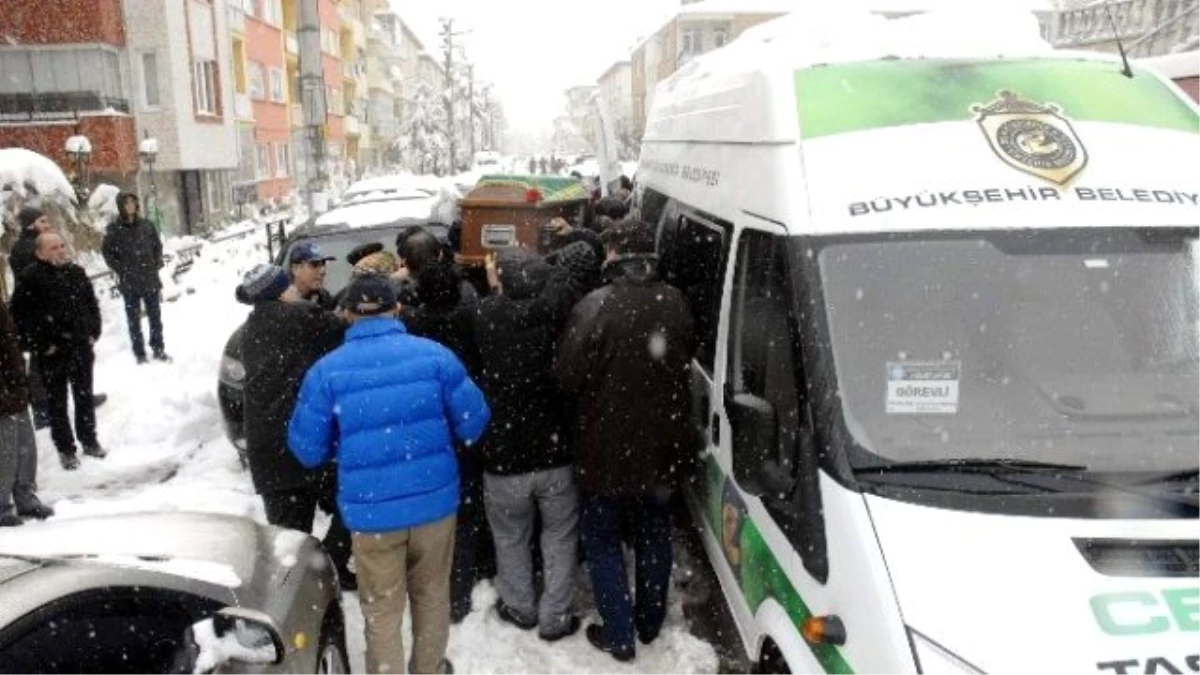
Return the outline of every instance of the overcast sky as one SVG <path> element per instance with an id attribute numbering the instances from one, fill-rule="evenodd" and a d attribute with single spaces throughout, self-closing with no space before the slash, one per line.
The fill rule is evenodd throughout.
<path id="1" fill-rule="evenodd" d="M 436 2 L 414 2 L 410 0 L 391 0 L 392 7 L 417 34 L 431 54 L 441 59 L 438 17 L 455 17 L 457 30 L 471 31 L 460 38 L 470 59 L 476 64 L 476 76 L 495 83 L 511 127 L 529 131 L 548 128 L 552 120 L 565 109 L 564 90 L 578 84 L 592 84 L 615 61 L 627 58 L 639 35 L 649 34 L 679 4 L 679 0 L 604 0 L 589 2 L 554 0 L 440 0 Z"/>
<path id="2" fill-rule="evenodd" d="M 636 42 L 656 30 L 680 5 L 680 0 L 565 0 L 440 0 L 436 2 L 417 2 L 413 0 L 390 0 L 393 8 L 419 36 L 430 53 L 441 59 L 439 17 L 456 18 L 456 30 L 471 31 L 460 37 L 470 59 L 476 64 L 477 77 L 493 82 L 505 108 L 511 129 L 528 132 L 545 131 L 565 107 L 564 91 L 571 86 L 593 83 L 615 61 L 627 58 Z M 794 0 L 800 2 L 851 2 L 876 8 L 960 6 L 970 4 L 1048 8 L 1053 5 L 1085 0 Z M 745 0 L 745 6 L 767 3 L 775 6 L 787 0 Z"/>

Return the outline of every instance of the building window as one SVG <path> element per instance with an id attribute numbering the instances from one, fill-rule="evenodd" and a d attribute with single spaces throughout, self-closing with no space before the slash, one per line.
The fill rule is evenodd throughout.
<path id="1" fill-rule="evenodd" d="M 321 28 L 321 37 L 322 49 L 325 53 L 336 56 L 340 56 L 340 41 L 338 33 L 329 28 Z"/>
<path id="2" fill-rule="evenodd" d="M 217 102 L 216 62 L 211 60 L 195 60 L 194 65 L 194 91 L 195 109 L 198 114 L 218 115 Z"/>
<path id="3" fill-rule="evenodd" d="M 276 178 L 286 178 L 290 172 L 289 146 L 285 143 L 274 145 L 275 153 L 275 169 L 274 174 Z"/>
<path id="4" fill-rule="evenodd" d="M 256 179 L 263 180 L 271 178 L 270 161 L 270 148 L 269 144 L 257 144 L 255 150 L 255 175 Z"/>
<path id="5" fill-rule="evenodd" d="M 680 62 L 683 63 L 689 60 L 693 57 L 702 53 L 702 31 L 699 29 L 692 28 L 683 30 L 682 35 L 680 58 Z"/>
<path id="6" fill-rule="evenodd" d="M 342 100 L 342 90 L 334 88 L 327 88 L 326 96 L 327 100 L 327 114 L 341 116 L 345 113 Z"/>
<path id="7" fill-rule="evenodd" d="M 263 65 L 255 61 L 250 61 L 248 65 L 248 76 L 249 94 L 252 99 L 257 100 L 264 100 L 266 97 L 266 93 L 264 78 L 264 70 Z"/>
<path id="8" fill-rule="evenodd" d="M 141 61 L 143 88 L 143 106 L 150 108 L 158 107 L 160 104 L 159 83 L 158 79 L 157 56 L 155 52 L 142 53 Z"/>
<path id="9" fill-rule="evenodd" d="M 714 48 L 720 48 L 729 42 L 729 30 L 724 27 L 713 30 L 713 42 Z"/>
<path id="10" fill-rule="evenodd" d="M 270 80 L 270 101 L 281 103 L 285 102 L 284 89 L 284 75 L 282 70 L 277 68 L 269 68 Z"/>
<path id="11" fill-rule="evenodd" d="M 274 27 L 280 27 L 282 24 L 282 13 L 280 0 L 261 0 L 262 4 L 262 17 L 265 22 Z"/>

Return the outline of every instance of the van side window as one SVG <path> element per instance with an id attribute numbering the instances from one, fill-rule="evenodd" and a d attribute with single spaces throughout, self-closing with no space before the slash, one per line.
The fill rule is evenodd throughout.
<path id="1" fill-rule="evenodd" d="M 631 214 L 656 229 L 668 201 L 667 196 L 651 188 L 647 187 L 638 192 Z"/>
<path id="2" fill-rule="evenodd" d="M 794 356 L 799 350 L 792 333 L 786 289 L 788 283 L 784 241 L 780 238 L 752 230 L 745 230 L 739 246 L 733 291 L 727 380 L 735 394 L 748 394 L 763 400 L 773 409 L 777 423 L 776 448 L 765 459 L 773 464 L 771 471 L 790 491 L 795 487 L 800 434 L 807 415 L 802 420 L 801 384 L 797 377 L 798 368 Z M 762 460 L 761 455 L 746 448 L 733 447 L 734 463 Z M 743 467 L 753 472 L 758 467 Z"/>
<path id="3" fill-rule="evenodd" d="M 696 328 L 698 343 L 696 358 L 709 374 L 713 373 L 721 296 L 728 245 L 730 226 L 720 222 L 712 223 L 681 214 L 672 222 L 665 222 L 660 231 L 660 254 L 663 258 L 662 272 L 665 280 L 680 289 L 688 299 Z"/>

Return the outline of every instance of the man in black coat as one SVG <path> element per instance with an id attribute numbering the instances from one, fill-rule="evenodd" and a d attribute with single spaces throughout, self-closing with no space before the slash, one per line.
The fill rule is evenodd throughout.
<path id="1" fill-rule="evenodd" d="M 314 303 L 302 300 L 283 268 L 263 263 L 247 274 L 239 290 L 238 299 L 254 305 L 243 330 L 243 362 L 246 372 L 244 391 L 244 419 L 249 467 L 256 491 L 262 496 L 268 521 L 273 524 L 306 532 L 311 532 L 317 505 L 332 516 L 332 521 L 324 543 L 338 570 L 343 588 L 354 588 L 356 578 L 347 570 L 350 553 L 350 535 L 343 523 L 336 505 L 333 472 L 306 470 L 287 448 L 287 429 L 302 380 L 310 366 L 342 343 L 347 324 L 340 318 Z"/>
<path id="2" fill-rule="evenodd" d="M 552 641 L 575 633 L 581 625 L 573 607 L 577 546 L 578 499 L 563 395 L 554 380 L 551 368 L 557 335 L 575 297 L 567 270 L 552 266 L 530 252 L 515 249 L 488 258 L 488 277 L 494 293 L 481 300 L 475 324 L 483 369 L 479 382 L 492 409 L 493 421 L 481 446 L 484 469 L 485 505 L 497 552 L 497 609 L 501 618 L 525 630 L 538 626 L 540 637 Z M 538 515 L 542 522 L 541 545 L 544 574 L 544 590 L 539 600 L 535 594 L 530 543 Z"/>
<path id="3" fill-rule="evenodd" d="M 24 269 L 18 278 L 10 307 L 18 326 L 23 348 L 38 357 L 47 391 L 52 435 L 64 469 L 73 470 L 79 466 L 75 443 L 77 434 L 86 455 L 102 458 L 107 454 L 97 440 L 93 389 L 94 343 L 100 336 L 102 324 L 99 308 L 91 282 L 82 268 L 71 262 L 64 240 L 58 234 L 48 233 L 38 237 L 35 263 Z M 68 385 L 72 394 L 75 411 L 75 428 L 73 434 L 67 411 Z"/>
<path id="4" fill-rule="evenodd" d="M 22 515 L 43 519 L 53 515 L 53 509 L 41 503 L 36 494 L 37 447 L 29 412 L 29 388 L 15 324 L 6 306 L 0 302 L 0 527 L 23 525 Z"/>
<path id="5" fill-rule="evenodd" d="M 625 662 L 635 657 L 635 635 L 645 645 L 656 639 L 665 618 L 672 559 L 668 501 L 687 460 L 691 442 L 689 365 L 695 348 L 693 320 L 683 293 L 658 279 L 653 232 L 648 225 L 628 218 L 611 227 L 603 236 L 608 255 L 604 270 L 609 284 L 589 294 L 574 307 L 557 351 L 554 368 L 559 384 L 578 398 L 575 441 L 582 501 L 580 530 L 598 610 L 605 624 L 588 626 L 587 637 L 594 646 Z M 637 570 L 635 601 L 631 600 L 621 546 L 622 521 L 632 522 Z"/>
<path id="6" fill-rule="evenodd" d="M 400 317 L 410 334 L 431 339 L 449 348 L 463 364 L 472 380 L 479 382 L 481 365 L 474 324 L 476 301 L 463 299 L 462 282 L 452 264 L 444 261 L 437 261 L 423 267 L 413 280 L 413 287 L 420 287 L 420 293 L 410 296 L 410 304 L 402 304 Z M 495 557 L 483 504 L 483 473 L 476 447 L 463 447 L 458 451 L 461 501 L 457 514 L 454 552 L 451 575 L 451 622 L 460 623 L 472 610 L 472 592 L 476 581 L 494 575 Z"/>
<path id="7" fill-rule="evenodd" d="M 9 257 L 10 266 L 14 279 L 27 267 L 35 261 L 36 241 L 38 236 L 53 229 L 48 217 L 41 210 L 34 207 L 24 207 L 17 214 L 17 221 L 19 228 L 19 236 L 13 247 Z"/>
<path id="8" fill-rule="evenodd" d="M 19 236 L 10 253 L 9 261 L 14 280 L 18 278 L 20 273 L 34 262 L 38 236 L 53 229 L 48 217 L 41 210 L 34 207 L 24 207 L 17 213 L 17 221 L 19 228 Z M 34 354 L 29 361 L 29 393 L 33 410 L 35 428 L 40 429 L 49 425 L 49 419 L 47 397 L 43 383 L 37 358 Z"/>
<path id="9" fill-rule="evenodd" d="M 158 272 L 164 266 L 162 241 L 154 224 L 140 215 L 140 204 L 137 196 L 131 193 L 120 193 L 116 199 L 120 213 L 107 227 L 102 246 L 102 254 L 107 265 L 117 276 L 119 289 L 123 297 L 133 351 L 139 364 L 147 362 L 144 339 L 141 327 L 141 314 L 143 305 L 149 321 L 150 331 L 149 341 L 154 360 L 171 361 L 165 352 L 161 317 L 160 294 L 163 287 Z"/>

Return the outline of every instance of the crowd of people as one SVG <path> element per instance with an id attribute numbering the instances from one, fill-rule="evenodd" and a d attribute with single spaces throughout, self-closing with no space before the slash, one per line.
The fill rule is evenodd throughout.
<path id="1" fill-rule="evenodd" d="M 595 203 L 594 230 L 555 220 L 550 250 L 500 249 L 487 257 L 485 288 L 467 281 L 445 245 L 420 226 L 398 234 L 394 253 L 378 243 L 361 245 L 346 256 L 354 274 L 336 298 L 323 289 L 325 267 L 332 259 L 311 243 L 293 247 L 285 268 L 263 263 L 246 274 L 236 297 L 253 308 L 244 330 L 245 424 L 250 469 L 271 523 L 311 532 L 317 507 L 333 516 L 324 541 L 345 590 L 357 589 L 366 622 L 367 667 L 370 672 L 453 672 L 445 653 L 450 625 L 472 612 L 471 589 L 481 578 L 495 577 L 497 617 L 550 643 L 581 631 L 575 571 L 584 558 L 601 622 L 585 628 L 588 642 L 621 662 L 635 659 L 637 643 L 653 643 L 665 622 L 672 556 L 669 504 L 690 448 L 689 365 L 694 347 L 692 319 L 684 295 L 658 278 L 652 228 L 628 216 L 624 200 L 611 198 Z M 407 663 L 401 633 L 406 604 L 411 610 L 414 645 Z M 630 591 L 622 544 L 630 543 L 636 559 L 635 588 Z"/>
<path id="2" fill-rule="evenodd" d="M 98 440 L 95 409 L 107 397 L 93 392 L 94 347 L 103 327 L 93 282 L 81 266 L 73 262 L 63 235 L 56 231 L 47 215 L 36 207 L 25 207 L 16 214 L 19 235 L 8 257 L 16 284 L 9 305 L 0 304 L 0 452 L 0 527 L 20 526 L 26 518 L 44 519 L 53 515 L 53 509 L 41 502 L 36 493 L 37 448 L 34 429 L 48 426 L 63 469 L 72 471 L 80 468 L 80 444 L 84 456 L 102 460 L 108 453 Z M 141 310 L 144 305 L 150 324 L 150 344 L 155 360 L 170 361 L 164 350 L 159 305 L 163 262 L 161 237 L 153 224 L 141 216 L 137 196 L 125 192 L 118 197 L 120 213 L 107 227 L 102 246 L 103 254 L 125 299 L 132 348 L 138 363 L 147 363 L 141 326 Z"/>
<path id="3" fill-rule="evenodd" d="M 310 533 L 319 509 L 332 516 L 323 542 L 345 591 L 359 591 L 366 623 L 367 663 L 370 672 L 453 672 L 445 655 L 449 626 L 472 612 L 472 589 L 480 579 L 495 578 L 498 618 L 552 643 L 581 631 L 575 571 L 585 559 L 601 623 L 586 627 L 588 642 L 622 662 L 634 659 L 637 643 L 651 644 L 665 622 L 672 557 L 669 503 L 686 458 L 690 396 L 688 368 L 694 347 L 691 315 L 682 294 L 658 278 L 652 230 L 628 215 L 627 193 L 594 202 L 576 226 L 556 218 L 548 250 L 502 249 L 487 257 L 485 285 L 468 281 L 445 243 L 420 226 L 398 234 L 394 253 L 378 242 L 358 247 L 346 257 L 354 275 L 335 297 L 325 287 L 326 265 L 333 260 L 312 242 L 291 247 L 284 267 L 263 263 L 245 274 L 235 296 L 252 308 L 243 330 L 244 420 L 250 474 L 270 523 Z M 0 311 L 0 527 L 54 514 L 36 495 L 37 452 L 31 406 L 44 414 L 64 470 L 78 469 L 81 455 L 102 460 L 107 453 L 98 440 L 92 374 L 102 324 L 95 289 L 43 212 L 28 207 L 17 214 L 21 234 L 10 256 L 16 282 L 11 304 Z M 141 217 L 136 195 L 119 196 L 120 215 L 107 227 L 102 250 L 124 300 L 135 361 L 168 361 L 159 304 L 162 243 L 154 224 Z M 414 641 L 407 663 L 400 632 L 406 605 L 411 607 Z M 622 544 L 630 543 L 636 558 L 635 589 L 628 587 Z M 142 314 L 149 319 L 149 340 L 142 333 Z"/>

